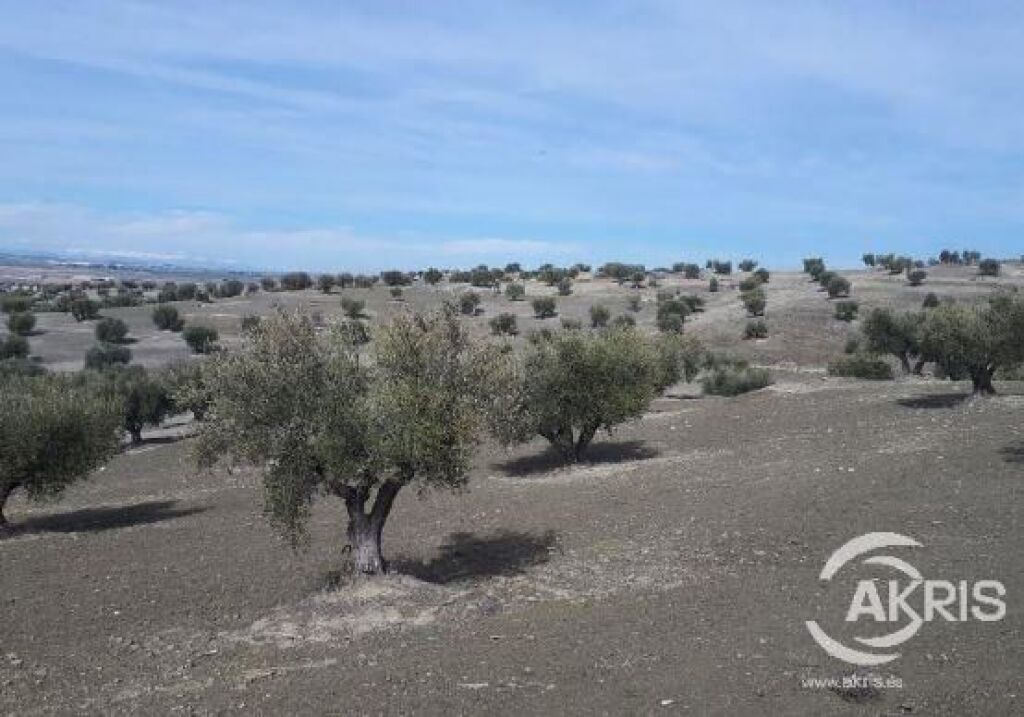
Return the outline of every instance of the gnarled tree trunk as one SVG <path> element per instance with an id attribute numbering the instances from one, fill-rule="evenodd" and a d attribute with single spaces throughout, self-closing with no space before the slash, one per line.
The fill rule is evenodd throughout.
<path id="1" fill-rule="evenodd" d="M 10 483 L 8 484 L 0 485 L 0 534 L 9 528 L 9 524 L 6 518 L 4 511 L 6 503 L 11 494 L 19 487 L 19 483 Z"/>
<path id="2" fill-rule="evenodd" d="M 984 368 L 973 371 L 971 375 L 973 387 L 972 396 L 983 396 L 994 395 L 996 392 L 992 383 L 992 378 L 995 371 L 994 367 L 989 366 Z"/>
<path id="3" fill-rule="evenodd" d="M 384 574 L 387 570 L 387 564 L 382 555 L 382 532 L 393 505 L 394 500 L 402 486 L 401 482 L 389 479 L 379 485 L 370 512 L 365 511 L 369 496 L 369 486 L 350 488 L 343 494 L 349 518 L 347 533 L 354 566 L 357 572 L 370 575 Z"/>

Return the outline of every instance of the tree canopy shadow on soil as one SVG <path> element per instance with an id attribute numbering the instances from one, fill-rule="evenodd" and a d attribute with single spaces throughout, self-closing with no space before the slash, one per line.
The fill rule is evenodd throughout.
<path id="1" fill-rule="evenodd" d="M 175 509 L 176 501 L 151 501 L 132 505 L 82 509 L 64 513 L 28 517 L 21 521 L 15 520 L 11 522 L 10 531 L 13 535 L 49 532 L 62 533 L 85 532 L 96 532 L 161 522 L 204 512 L 206 507 Z"/>
<path id="2" fill-rule="evenodd" d="M 897 403 L 904 407 L 916 409 L 936 409 L 953 408 L 966 401 L 971 397 L 967 394 L 961 393 L 944 393 L 924 396 L 897 399 Z"/>
<path id="3" fill-rule="evenodd" d="M 1004 456 L 1004 460 L 1009 463 L 1024 464 L 1024 442 L 1015 446 L 1009 446 L 1000 450 L 1000 453 Z"/>
<path id="4" fill-rule="evenodd" d="M 650 459 L 659 456 L 659 451 L 646 445 L 642 440 L 595 443 L 588 447 L 581 464 L 611 464 Z M 492 465 L 508 476 L 521 476 L 544 473 L 567 465 L 559 452 L 550 446 L 540 453 L 511 459 Z"/>
<path id="5" fill-rule="evenodd" d="M 540 534 L 512 531 L 501 531 L 485 537 L 465 532 L 453 533 L 439 550 L 439 556 L 427 562 L 398 559 L 391 566 L 391 571 L 412 576 L 423 581 L 441 585 L 459 581 L 508 575 L 520 574 L 530 567 L 548 562 L 551 553 L 557 546 L 556 533 L 550 530 Z"/>

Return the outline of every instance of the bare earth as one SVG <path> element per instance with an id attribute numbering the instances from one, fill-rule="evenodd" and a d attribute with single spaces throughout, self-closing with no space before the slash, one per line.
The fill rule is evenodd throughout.
<path id="1" fill-rule="evenodd" d="M 920 378 L 878 383 L 825 378 L 824 363 L 840 350 L 849 327 L 831 318 L 831 305 L 799 274 L 772 275 L 768 304 L 769 340 L 742 343 L 743 312 L 734 289 L 706 295 L 706 282 L 682 282 L 708 299 L 708 311 L 688 321 L 688 329 L 716 348 L 732 350 L 774 368 L 775 385 L 734 399 L 696 398 L 696 386 L 677 386 L 643 418 L 596 442 L 590 463 L 569 469 L 556 467 L 540 442 L 509 453 L 484 446 L 465 495 L 402 493 L 384 536 L 394 575 L 355 582 L 345 574 L 343 509 L 329 500 L 316 507 L 309 551 L 295 553 L 277 539 L 262 517 L 257 476 L 249 472 L 196 474 L 189 459 L 188 425 L 163 428 L 50 507 L 13 500 L 9 516 L 24 529 L 0 544 L 0 708 L 8 714 L 226 712 L 266 713 L 589 714 L 1019 714 L 1024 712 L 1024 643 L 1022 639 L 1024 438 L 1024 384 L 1002 381 L 996 398 L 963 402 L 968 386 Z M 904 556 L 928 578 L 1003 581 L 1008 613 L 1001 622 L 930 622 L 900 650 L 900 660 L 859 673 L 899 677 L 903 688 L 856 691 L 807 688 L 803 680 L 854 674 L 854 669 L 825 655 L 803 624 L 818 619 L 842 639 L 851 583 L 819 583 L 818 574 L 830 553 L 850 538 L 869 531 L 902 532 L 923 544 Z M 918 290 L 881 274 L 849 273 L 861 305 L 918 306 L 926 291 L 963 298 L 984 296 L 993 286 L 965 269 L 936 269 Z M 334 315 L 339 299 L 308 292 L 186 306 L 183 311 L 219 326 L 230 344 L 242 315 L 267 312 L 274 301 Z M 76 368 L 91 342 L 91 327 L 61 315 L 43 315 L 33 348 L 51 368 Z M 140 361 L 153 365 L 187 354 L 179 337 L 154 331 L 146 308 L 105 311 L 129 321 Z M 628 289 L 596 281 L 577 283 L 575 296 L 560 301 L 562 316 L 582 317 L 595 300 L 625 314 Z M 407 290 L 407 302 L 389 302 L 386 289 L 363 290 L 373 317 L 438 302 L 448 288 Z M 490 296 L 475 323 L 484 334 L 487 318 L 507 309 L 522 315 L 521 330 L 536 325 L 528 305 Z M 653 323 L 654 290 L 646 290 L 640 325 Z M 1024 283 L 1019 267 L 1009 267 L 1001 283 Z M 551 291 L 530 283 L 530 294 Z"/>

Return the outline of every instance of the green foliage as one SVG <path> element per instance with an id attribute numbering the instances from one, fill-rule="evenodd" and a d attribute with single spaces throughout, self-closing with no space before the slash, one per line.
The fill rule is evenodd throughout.
<path id="1" fill-rule="evenodd" d="M 927 276 L 927 272 L 921 269 L 915 269 L 907 272 L 908 281 L 911 286 L 919 286 L 924 283 Z"/>
<path id="2" fill-rule="evenodd" d="M 709 293 L 717 293 L 719 290 L 719 280 L 715 277 L 711 277 L 709 281 Z"/>
<path id="3" fill-rule="evenodd" d="M 313 286 L 313 281 L 311 277 L 307 272 L 301 271 L 290 272 L 283 275 L 280 280 L 280 285 L 283 290 L 288 291 L 298 291 L 307 289 Z"/>
<path id="4" fill-rule="evenodd" d="M 858 378 L 876 380 L 888 380 L 893 378 L 892 368 L 888 362 L 876 354 L 864 353 L 850 353 L 833 359 L 828 363 L 827 372 L 830 376 Z"/>
<path id="5" fill-rule="evenodd" d="M 767 324 L 763 319 L 749 320 L 744 329 L 743 339 L 761 339 L 768 338 L 769 332 Z"/>
<path id="6" fill-rule="evenodd" d="M 36 324 L 36 319 L 35 315 L 29 312 L 17 312 L 9 315 L 7 323 L 10 333 L 22 336 L 26 336 L 31 334 Z"/>
<path id="7" fill-rule="evenodd" d="M 257 315 L 247 315 L 240 318 L 240 329 L 243 334 L 252 331 L 261 322 L 261 317 Z"/>
<path id="8" fill-rule="evenodd" d="M 862 342 L 859 334 L 851 334 L 846 339 L 843 350 L 845 354 L 853 354 L 860 351 Z"/>
<path id="9" fill-rule="evenodd" d="M 182 330 L 184 323 L 175 307 L 166 305 L 160 305 L 153 309 L 152 318 L 153 322 L 158 329 L 177 332 Z"/>
<path id="10" fill-rule="evenodd" d="M 577 331 L 582 329 L 582 321 L 578 319 L 564 317 L 560 319 L 560 325 L 563 330 Z"/>
<path id="11" fill-rule="evenodd" d="M 128 331 L 128 326 L 123 320 L 115 318 L 104 318 L 95 325 L 95 335 L 97 340 L 103 343 L 109 343 L 113 344 L 125 342 Z"/>
<path id="12" fill-rule="evenodd" d="M 982 276 L 997 276 L 1000 274 L 1001 266 L 999 261 L 994 259 L 987 258 L 982 260 L 978 264 L 978 274 Z"/>
<path id="13" fill-rule="evenodd" d="M 859 302 L 852 300 L 845 300 L 834 303 L 834 317 L 839 320 L 849 322 L 856 319 L 859 311 Z"/>
<path id="14" fill-rule="evenodd" d="M 83 479 L 113 456 L 118 447 L 119 409 L 115 402 L 94 389 L 55 375 L 33 377 L 13 376 L 0 383 L 0 469 L 0 525 L 4 525 L 3 506 L 11 492 L 19 487 L 26 490 L 30 499 L 39 500 L 57 496 L 71 483 Z"/>
<path id="15" fill-rule="evenodd" d="M 182 337 L 193 353 L 198 354 L 206 354 L 211 353 L 217 349 L 217 342 L 220 336 L 215 328 L 198 325 L 193 325 L 185 328 L 182 333 Z"/>
<path id="16" fill-rule="evenodd" d="M 317 279 L 317 285 L 323 294 L 330 294 L 337 281 L 336 277 L 331 274 L 320 274 Z"/>
<path id="17" fill-rule="evenodd" d="M 890 354 L 898 358 L 904 371 L 909 373 L 912 369 L 910 361 L 921 354 L 921 328 L 924 317 L 919 313 L 909 313 L 897 314 L 886 308 L 877 308 L 872 310 L 864 320 L 861 329 L 865 339 L 867 350 L 872 353 Z M 915 372 L 920 372 L 923 362 L 918 361 Z"/>
<path id="18" fill-rule="evenodd" d="M 464 315 L 475 315 L 481 302 L 481 297 L 476 291 L 466 291 L 460 295 L 458 301 L 460 313 Z"/>
<path id="19" fill-rule="evenodd" d="M 766 293 L 763 287 L 759 286 L 754 289 L 740 293 L 740 299 L 750 316 L 755 317 L 763 316 L 766 307 L 767 297 Z"/>
<path id="20" fill-rule="evenodd" d="M 751 367 L 744 361 L 727 360 L 722 357 L 712 358 L 709 372 L 701 381 L 704 394 L 730 397 L 767 387 L 771 382 L 770 373 L 765 369 Z"/>
<path id="21" fill-rule="evenodd" d="M 834 275 L 829 280 L 827 284 L 825 285 L 829 298 L 845 297 L 849 295 L 851 288 L 850 282 L 844 277 L 838 275 Z"/>
<path id="22" fill-rule="evenodd" d="M 85 355 L 85 369 L 100 370 L 113 366 L 127 364 L 131 361 L 132 353 L 127 347 L 109 343 L 100 343 L 88 350 Z"/>
<path id="23" fill-rule="evenodd" d="M 995 393 L 991 378 L 998 369 L 1013 367 L 1024 362 L 1024 297 L 1011 294 L 998 294 L 985 304 L 980 305 L 946 304 L 925 312 L 920 338 L 921 352 L 924 358 L 935 362 L 949 378 L 956 379 L 971 377 L 974 394 Z"/>
<path id="24" fill-rule="evenodd" d="M 753 276 L 743 279 L 739 283 L 739 288 L 741 292 L 751 291 L 759 287 L 762 283 L 759 277 Z"/>
<path id="25" fill-rule="evenodd" d="M 265 511 L 272 523 L 297 546 L 307 537 L 306 525 L 312 503 L 318 496 L 333 495 L 344 500 L 349 518 L 348 534 L 356 567 L 365 572 L 381 572 L 386 568 L 380 550 L 380 536 L 396 495 L 405 485 L 458 489 L 465 485 L 471 456 L 481 425 L 480 397 L 484 380 L 495 364 L 487 352 L 474 346 L 450 309 L 432 315 L 399 317 L 379 331 L 372 362 L 361 363 L 346 338 L 335 331 L 317 334 L 307 317 L 281 314 L 265 319 L 240 352 L 217 354 L 203 377 L 213 399 L 208 418 L 200 427 L 196 455 L 203 466 L 221 461 L 258 466 L 262 470 Z"/>
<path id="26" fill-rule="evenodd" d="M 626 314 L 616 316 L 609 325 L 614 328 L 634 327 L 636 324 L 636 320 L 633 316 Z"/>
<path id="27" fill-rule="evenodd" d="M 100 308 L 98 303 L 88 298 L 78 298 L 71 301 L 70 314 L 79 322 L 98 318 Z"/>
<path id="28" fill-rule="evenodd" d="M 424 271 L 422 277 L 427 284 L 434 285 L 438 284 L 443 278 L 443 272 L 435 268 L 431 267 Z"/>
<path id="29" fill-rule="evenodd" d="M 393 300 L 399 301 L 403 299 L 403 289 L 397 286 L 393 286 L 390 290 L 390 294 Z"/>
<path id="30" fill-rule="evenodd" d="M 824 260 L 820 257 L 812 257 L 803 259 L 803 271 L 808 274 L 814 279 L 817 280 L 818 275 L 825 270 L 825 265 Z"/>
<path id="31" fill-rule="evenodd" d="M 627 306 L 630 311 L 637 312 L 641 311 L 642 305 L 642 300 L 640 295 L 636 294 L 631 294 L 627 299 Z"/>
<path id="32" fill-rule="evenodd" d="M 605 306 L 601 304 L 593 304 L 589 310 L 589 314 L 592 328 L 602 328 L 607 326 L 611 316 L 610 310 Z"/>
<path id="33" fill-rule="evenodd" d="M 642 265 L 630 264 L 618 262 L 608 262 L 599 268 L 599 275 L 610 278 L 621 284 L 632 278 L 635 278 L 638 273 L 642 279 L 646 268 Z"/>
<path id="34" fill-rule="evenodd" d="M 360 299 L 356 299 L 350 296 L 342 296 L 340 301 L 341 307 L 345 315 L 352 319 L 357 319 L 362 316 L 365 308 L 366 302 Z"/>
<path id="35" fill-rule="evenodd" d="M 682 333 L 685 319 L 692 311 L 691 306 L 686 300 L 673 298 L 660 302 L 657 307 L 656 324 L 659 330 L 665 333 Z"/>
<path id="36" fill-rule="evenodd" d="M 261 278 L 260 283 L 262 289 L 266 292 L 272 292 L 276 290 L 278 285 L 276 279 L 270 276 L 266 276 Z"/>
<path id="37" fill-rule="evenodd" d="M 491 331 L 494 335 L 503 335 L 514 336 L 518 334 L 517 319 L 515 314 L 507 313 L 501 313 L 489 320 L 489 324 Z"/>
<path id="38" fill-rule="evenodd" d="M 876 256 L 872 253 L 866 253 L 862 256 L 862 260 L 865 266 L 870 267 L 874 267 L 876 263 Z"/>
<path id="39" fill-rule="evenodd" d="M 551 318 L 556 316 L 556 301 L 554 297 L 548 296 L 541 296 L 533 299 L 531 303 L 535 317 L 541 319 Z"/>
<path id="40" fill-rule="evenodd" d="M 357 319 L 348 319 L 337 324 L 336 330 L 339 336 L 349 345 L 356 348 L 366 345 L 373 339 L 369 328 L 366 323 Z"/>
<path id="41" fill-rule="evenodd" d="M 405 272 L 397 270 L 389 270 L 387 271 L 381 272 L 381 279 L 385 285 L 389 287 L 404 286 L 410 285 L 412 282 L 410 275 Z"/>
<path id="42" fill-rule="evenodd" d="M 203 421 L 213 400 L 205 379 L 206 363 L 193 361 L 178 361 L 168 366 L 163 372 L 162 379 L 171 403 L 168 411 L 172 413 L 191 412 L 196 421 Z"/>
<path id="43" fill-rule="evenodd" d="M 659 393 L 670 386 L 682 380 L 688 383 L 695 379 L 706 363 L 707 353 L 703 345 L 696 338 L 675 333 L 668 333 L 659 335 L 654 344 L 660 373 L 656 385 Z"/>
<path id="44" fill-rule="evenodd" d="M 769 283 L 770 274 L 768 270 L 764 268 L 760 268 L 753 272 L 753 276 L 761 280 L 761 282 L 766 284 Z"/>
<path id="45" fill-rule="evenodd" d="M 751 272 L 757 267 L 758 263 L 757 261 L 750 259 L 743 259 L 738 263 L 738 267 L 740 271 L 745 272 Z"/>
<path id="46" fill-rule="evenodd" d="M 141 431 L 146 425 L 159 426 L 173 408 L 174 404 L 167 386 L 160 378 L 153 376 L 143 366 L 116 366 L 108 369 L 102 373 L 101 380 L 106 382 L 106 389 L 118 399 L 121 411 L 123 429 L 128 432 L 134 444 L 141 443 Z"/>
<path id="47" fill-rule="evenodd" d="M 624 328 L 602 332 L 560 331 L 532 344 L 523 359 L 508 357 L 501 372 L 495 370 L 491 426 L 492 434 L 505 445 L 524 442 L 538 434 L 549 440 L 567 462 L 580 460 L 598 429 L 610 430 L 624 421 L 640 417 L 666 381 L 664 363 L 653 342 L 632 329 Z"/>
<path id="48" fill-rule="evenodd" d="M 511 301 L 518 301 L 523 299 L 526 293 L 524 285 L 517 283 L 508 283 L 505 289 L 505 296 Z"/>
<path id="49" fill-rule="evenodd" d="M 940 301 L 937 295 L 933 292 L 929 292 L 925 297 L 922 303 L 922 307 L 926 309 L 936 307 L 940 305 Z"/>
<path id="50" fill-rule="evenodd" d="M 572 294 L 572 288 L 573 284 L 571 279 L 565 277 L 557 282 L 557 291 L 559 296 L 568 296 Z"/>
<path id="51" fill-rule="evenodd" d="M 19 334 L 12 333 L 0 342 L 0 360 L 15 359 L 25 359 L 29 354 L 30 349 L 28 340 Z"/>
<path id="52" fill-rule="evenodd" d="M 0 312 L 7 314 L 25 313 L 32 310 L 33 302 L 33 297 L 25 294 L 15 293 L 9 293 L 0 296 Z"/>

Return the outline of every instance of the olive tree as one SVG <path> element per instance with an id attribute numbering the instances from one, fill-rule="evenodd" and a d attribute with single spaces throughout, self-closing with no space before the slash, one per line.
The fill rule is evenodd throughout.
<path id="1" fill-rule="evenodd" d="M 38 500 L 59 495 L 70 483 L 84 478 L 107 461 L 118 449 L 121 418 L 117 403 L 94 388 L 57 376 L 45 375 L 33 377 L 12 376 L 0 383 L 0 476 L 0 532 L 8 527 L 3 510 L 10 495 L 20 487 L 27 492 L 30 499 Z"/>
<path id="2" fill-rule="evenodd" d="M 139 365 L 126 366 L 116 365 L 108 368 L 100 373 L 100 379 L 106 382 L 105 388 L 119 403 L 121 409 L 122 427 L 129 435 L 133 444 L 137 445 L 142 442 L 142 431 L 145 426 L 159 426 L 175 406 L 165 382 Z"/>
<path id="3" fill-rule="evenodd" d="M 896 313 L 887 308 L 875 308 L 866 317 L 861 328 L 869 352 L 893 355 L 899 360 L 904 372 L 918 374 L 922 372 L 926 360 L 922 355 L 920 330 L 924 316 L 917 312 Z M 911 359 L 916 360 L 912 369 Z"/>
<path id="4" fill-rule="evenodd" d="M 317 333 L 308 317 L 279 314 L 264 320 L 250 335 L 242 350 L 215 356 L 203 377 L 212 399 L 208 416 L 198 432 L 197 453 L 200 465 L 210 466 L 221 460 L 254 465 L 262 469 L 265 510 L 272 524 L 297 546 L 308 540 L 306 525 L 314 499 L 331 495 L 344 501 L 348 515 L 347 535 L 356 570 L 373 575 L 387 571 L 381 548 L 382 533 L 397 495 L 404 487 L 460 489 L 464 485 L 480 425 L 479 389 L 487 364 L 449 306 L 429 316 L 401 316 L 377 331 L 372 362 L 359 363 L 354 347 L 337 331 Z"/>
<path id="5" fill-rule="evenodd" d="M 678 375 L 679 368 L 672 373 L 653 342 L 629 327 L 613 327 L 604 332 L 558 331 L 534 341 L 523 358 L 505 354 L 492 371 L 493 391 L 490 415 L 491 432 L 499 442 L 508 445 L 525 442 L 538 434 L 548 440 L 567 463 L 579 461 L 600 428 L 610 431 L 617 425 L 640 416 L 659 392 Z"/>
<path id="6" fill-rule="evenodd" d="M 986 303 L 981 305 L 947 304 L 931 309 L 925 313 L 921 330 L 920 347 L 925 358 L 938 364 L 949 378 L 956 380 L 968 377 L 972 380 L 972 395 L 979 396 L 995 394 L 992 379 L 997 369 L 1011 367 L 1024 362 L 1024 298 L 1007 294 L 999 294 Z"/>

